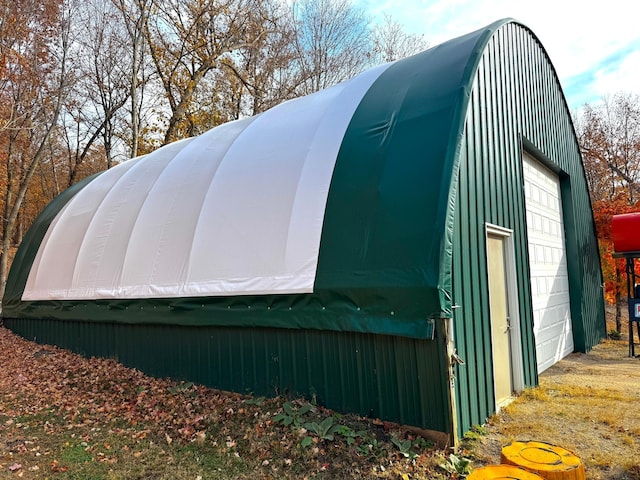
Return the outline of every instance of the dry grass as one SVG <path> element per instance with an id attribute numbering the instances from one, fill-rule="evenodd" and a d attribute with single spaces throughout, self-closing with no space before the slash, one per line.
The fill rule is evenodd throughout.
<path id="1" fill-rule="evenodd" d="M 499 414 L 490 419 L 488 426 L 488 435 L 470 447 L 469 455 L 474 455 L 477 464 L 490 464 L 499 462 L 502 445 L 514 440 L 536 440 L 561 446 L 575 452 L 585 464 L 588 478 L 595 480 L 640 480 L 640 359 L 628 357 L 628 338 L 623 330 L 623 338 L 617 341 L 607 340 L 597 346 L 588 354 L 573 354 L 543 373 L 539 380 L 539 387 L 526 391 Z"/>

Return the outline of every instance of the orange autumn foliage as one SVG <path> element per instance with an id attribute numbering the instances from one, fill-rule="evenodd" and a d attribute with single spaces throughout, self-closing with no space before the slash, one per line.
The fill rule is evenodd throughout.
<path id="1" fill-rule="evenodd" d="M 602 270 L 605 287 L 605 299 L 611 304 L 616 303 L 616 294 L 625 296 L 626 292 L 626 284 L 625 263 L 624 259 L 613 257 L 614 251 L 611 224 L 613 215 L 635 212 L 640 211 L 640 201 L 630 206 L 627 195 L 620 195 L 612 200 L 600 200 L 594 201 L 592 206 L 601 259 Z"/>

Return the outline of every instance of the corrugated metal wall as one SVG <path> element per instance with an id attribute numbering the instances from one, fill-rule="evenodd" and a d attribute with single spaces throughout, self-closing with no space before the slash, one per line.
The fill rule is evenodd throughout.
<path id="1" fill-rule="evenodd" d="M 576 350 L 587 351 L 605 335 L 603 301 L 598 252 L 594 234 L 590 203 L 580 155 L 568 109 L 554 70 L 539 42 L 526 27 L 509 22 L 494 33 L 481 59 L 471 95 L 462 144 L 455 219 L 453 260 L 454 266 L 454 303 L 460 307 L 454 310 L 456 349 L 467 364 L 456 367 L 456 398 L 459 434 L 480 423 L 495 411 L 486 262 L 485 222 L 513 229 L 516 262 L 525 385 L 537 384 L 535 342 L 533 336 L 522 168 L 522 149 L 526 148 L 560 175 L 567 245 L 572 317 Z"/>
<path id="2" fill-rule="evenodd" d="M 315 396 L 318 403 L 339 411 L 357 413 L 439 431 L 450 431 L 446 382 L 434 380 L 434 372 L 445 372 L 446 368 L 440 342 L 391 336 L 315 330 L 260 328 L 191 327 L 156 325 L 134 325 L 35 319 L 5 319 L 6 326 L 23 337 L 45 344 L 54 344 L 88 356 L 115 358 L 120 362 L 155 376 L 189 380 L 220 389 L 268 396 L 291 395 Z"/>

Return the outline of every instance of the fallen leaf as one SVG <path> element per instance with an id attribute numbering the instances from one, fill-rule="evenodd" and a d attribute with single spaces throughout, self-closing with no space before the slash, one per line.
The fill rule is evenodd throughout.
<path id="1" fill-rule="evenodd" d="M 58 472 L 64 472 L 68 470 L 68 467 L 60 466 L 58 461 L 56 460 L 54 460 L 51 464 L 50 466 L 52 471 L 57 473 Z"/>

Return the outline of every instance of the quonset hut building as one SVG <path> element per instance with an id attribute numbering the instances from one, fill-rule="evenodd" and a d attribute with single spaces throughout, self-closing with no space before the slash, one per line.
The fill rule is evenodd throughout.
<path id="1" fill-rule="evenodd" d="M 519 22 L 504 20 L 399 61 L 377 67 L 332 88 L 282 104 L 258 116 L 222 125 L 200 136 L 173 143 L 90 178 L 64 192 L 47 207 L 28 232 L 13 263 L 3 301 L 4 325 L 23 336 L 90 355 L 112 357 L 154 375 L 186 379 L 223 389 L 262 395 L 288 394 L 314 397 L 329 408 L 387 419 L 456 437 L 497 410 L 514 392 L 537 383 L 537 374 L 572 351 L 587 351 L 606 335 L 599 257 L 581 156 L 570 116 L 554 67 L 535 35 Z"/>

